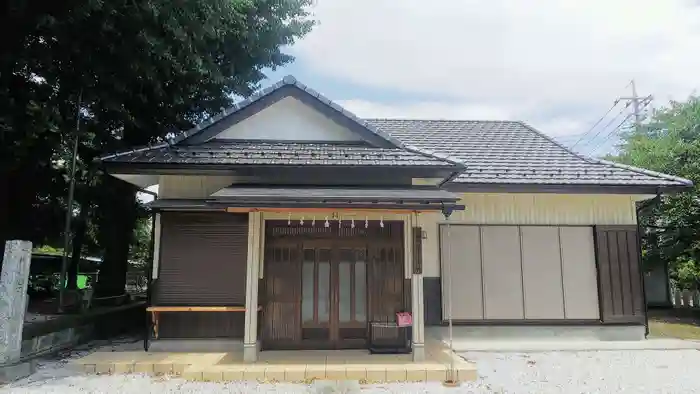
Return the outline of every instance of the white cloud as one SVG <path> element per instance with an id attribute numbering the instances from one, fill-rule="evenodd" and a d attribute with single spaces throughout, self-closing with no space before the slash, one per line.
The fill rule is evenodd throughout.
<path id="1" fill-rule="evenodd" d="M 616 97 L 630 93 L 625 86 L 631 78 L 636 78 L 641 94 L 653 93 L 658 99 L 656 106 L 671 97 L 684 98 L 700 84 L 700 8 L 682 0 L 479 0 L 319 0 L 313 11 L 321 24 L 292 49 L 313 72 L 370 87 L 390 89 L 411 96 L 410 104 L 394 103 L 375 104 L 370 97 L 337 97 L 362 116 L 400 116 L 450 118 L 501 118 L 526 120 L 554 135 L 584 132 L 610 106 Z M 426 102 L 414 102 L 421 94 L 432 98 Z"/>

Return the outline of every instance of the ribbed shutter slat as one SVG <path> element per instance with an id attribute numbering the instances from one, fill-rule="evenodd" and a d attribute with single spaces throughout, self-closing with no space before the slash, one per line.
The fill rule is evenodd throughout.
<path id="1" fill-rule="evenodd" d="M 162 212 L 161 217 L 161 243 L 160 270 L 155 302 L 159 305 L 214 306 L 245 305 L 245 297 L 248 219 L 246 214 Z"/>

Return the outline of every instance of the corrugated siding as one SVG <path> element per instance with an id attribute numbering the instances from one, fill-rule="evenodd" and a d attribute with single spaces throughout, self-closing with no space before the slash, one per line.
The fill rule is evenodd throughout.
<path id="1" fill-rule="evenodd" d="M 465 193 L 461 202 L 467 210 L 454 212 L 450 221 L 454 223 L 471 224 L 555 225 L 636 225 L 635 202 L 646 197 L 634 195 L 599 195 L 577 194 L 529 194 Z M 438 224 L 445 221 L 441 213 L 421 213 L 417 224 L 428 233 L 423 245 L 423 272 L 426 277 L 439 277 Z"/>
<path id="2" fill-rule="evenodd" d="M 197 176 L 175 175 L 162 175 L 159 181 L 159 199 L 172 198 L 189 199 L 204 198 L 221 189 L 234 183 L 236 177 L 230 176 Z"/>
<path id="3" fill-rule="evenodd" d="M 545 224 L 558 225 L 562 224 L 573 225 L 602 224 L 636 224 L 636 218 L 634 202 L 636 196 L 628 195 L 536 194 L 485 194 L 467 193 L 463 195 L 462 202 L 468 209 L 454 213 L 452 220 L 477 224 Z"/>

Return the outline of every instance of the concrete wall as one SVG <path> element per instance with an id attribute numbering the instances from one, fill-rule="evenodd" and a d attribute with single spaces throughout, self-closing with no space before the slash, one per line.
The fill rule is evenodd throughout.
<path id="1" fill-rule="evenodd" d="M 274 140 L 309 141 L 360 141 L 358 135 L 330 119 L 320 112 L 292 97 L 286 97 L 263 110 L 225 130 L 214 138 L 222 139 Z"/>

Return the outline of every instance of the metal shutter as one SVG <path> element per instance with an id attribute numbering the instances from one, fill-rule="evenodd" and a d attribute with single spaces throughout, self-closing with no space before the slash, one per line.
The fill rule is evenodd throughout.
<path id="1" fill-rule="evenodd" d="M 208 306 L 220 306 L 245 305 L 245 297 L 248 219 L 247 214 L 162 212 L 161 217 L 161 225 L 160 270 L 155 300 L 155 305 Z"/>

